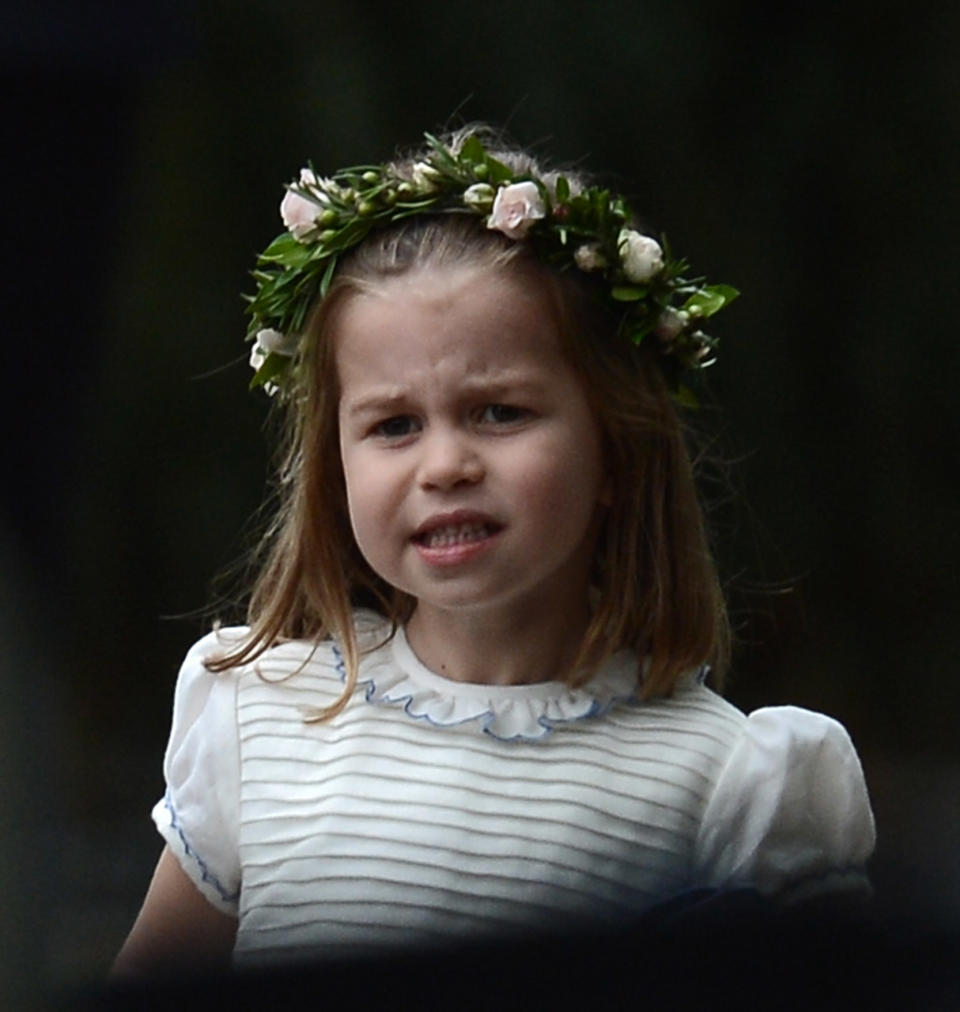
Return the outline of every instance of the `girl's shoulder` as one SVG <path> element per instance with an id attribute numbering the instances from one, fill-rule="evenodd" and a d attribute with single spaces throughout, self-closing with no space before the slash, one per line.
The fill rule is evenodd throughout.
<path id="1" fill-rule="evenodd" d="M 692 677 L 681 682 L 672 696 L 644 704 L 637 716 L 638 721 L 645 710 L 676 730 L 677 740 L 685 741 L 709 784 L 703 802 L 694 863 L 701 883 L 713 887 L 752 887 L 766 894 L 799 897 L 806 892 L 870 889 L 864 868 L 875 844 L 874 820 L 860 760 L 845 726 L 829 716 L 794 706 L 767 706 L 746 714 Z"/>
<path id="2" fill-rule="evenodd" d="M 875 845 L 875 825 L 861 763 L 849 734 L 841 723 L 826 715 L 794 706 L 775 706 L 758 709 L 743 717 L 739 731 L 732 741 L 704 811 L 698 842 L 699 861 L 713 884 L 750 885 L 765 893 L 802 895 L 804 891 L 870 888 L 863 869 Z"/>
<path id="3" fill-rule="evenodd" d="M 215 628 L 195 642 L 188 650 L 180 667 L 174 691 L 171 745 L 192 734 L 196 736 L 222 734 L 224 729 L 243 721 L 240 712 L 247 703 L 264 702 L 323 707 L 337 699 L 344 688 L 345 674 L 343 655 L 335 642 L 329 639 L 281 641 L 231 667 L 219 668 L 215 662 L 242 649 L 252 634 L 248 625 Z M 358 643 L 361 651 L 370 651 L 389 637 L 391 626 L 387 620 L 372 612 L 362 611 L 355 615 Z"/>
<path id="4" fill-rule="evenodd" d="M 841 722 L 822 713 L 791 705 L 769 706 L 746 713 L 703 683 L 699 677 L 691 676 L 678 685 L 673 695 L 646 705 L 655 707 L 659 705 L 683 715 L 680 719 L 690 725 L 710 725 L 725 750 L 724 773 L 729 777 L 746 774 L 748 770 L 758 775 L 808 770 L 816 766 L 833 765 L 860 774 L 860 763 L 848 732 Z"/>
<path id="5" fill-rule="evenodd" d="M 267 677 L 283 678 L 284 674 L 292 675 L 303 670 L 321 668 L 342 671 L 343 659 L 338 645 L 330 637 L 316 640 L 300 639 L 281 640 L 254 654 L 251 659 L 214 673 L 215 677 L 237 678 L 251 672 Z M 196 641 L 188 650 L 181 669 L 181 679 L 184 674 L 202 677 L 212 663 L 242 647 L 251 638 L 252 630 L 248 625 L 218 626 Z M 363 609 L 354 612 L 354 621 L 360 652 L 368 651 L 388 640 L 392 630 L 389 620 L 372 611 Z"/>

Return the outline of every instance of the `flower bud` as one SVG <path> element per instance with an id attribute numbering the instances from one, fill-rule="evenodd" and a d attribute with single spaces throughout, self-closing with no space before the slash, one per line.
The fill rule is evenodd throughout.
<path id="1" fill-rule="evenodd" d="M 442 174 L 431 164 L 425 161 L 421 161 L 414 164 L 412 172 L 413 183 L 417 191 L 424 194 L 433 192 L 438 188 L 437 183 L 442 178 Z"/>
<path id="2" fill-rule="evenodd" d="M 586 272 L 589 272 L 601 269 L 607 266 L 607 262 L 606 258 L 600 251 L 599 244 L 595 243 L 588 243 L 580 246 L 574 251 L 574 260 L 578 268 Z"/>
<path id="3" fill-rule="evenodd" d="M 299 180 L 300 184 L 302 188 L 321 187 L 322 182 L 326 182 L 326 180 L 321 181 L 312 168 L 306 167 L 301 169 Z"/>
<path id="4" fill-rule="evenodd" d="M 379 173 L 371 170 L 368 170 L 361 175 L 361 179 L 368 184 L 377 184 L 380 180 Z"/>
<path id="5" fill-rule="evenodd" d="M 466 189 L 463 195 L 464 204 L 477 212 L 484 213 L 489 212 L 495 197 L 495 190 L 489 183 L 474 183 Z"/>
<path id="6" fill-rule="evenodd" d="M 685 328 L 689 321 L 689 314 L 682 310 L 678 310 L 668 307 L 661 314 L 656 324 L 655 332 L 660 339 L 666 343 L 673 341 Z"/>
<path id="7" fill-rule="evenodd" d="M 662 270 L 664 265 L 662 249 L 656 241 L 631 229 L 621 229 L 618 238 L 618 249 L 624 274 L 629 281 L 639 284 L 649 281 Z"/>

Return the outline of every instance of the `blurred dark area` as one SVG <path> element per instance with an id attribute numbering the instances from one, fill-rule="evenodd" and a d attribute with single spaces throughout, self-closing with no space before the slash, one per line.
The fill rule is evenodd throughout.
<path id="1" fill-rule="evenodd" d="M 631 1009 L 641 1000 L 645 1006 L 671 1009 L 708 1008 L 716 1012 L 772 1007 L 785 1012 L 831 1009 L 954 1009 L 960 999 L 960 983 L 955 972 L 956 932 L 908 936 L 832 902 L 787 910 L 747 889 L 714 895 L 705 890 L 650 911 L 637 922 L 601 931 L 569 928 L 554 936 L 407 950 L 397 955 L 311 962 L 221 973 L 183 969 L 149 980 L 121 980 L 81 990 L 63 1008 L 65 1012 L 152 1012 L 206 1009 L 216 1001 L 237 1010 L 300 1010 L 307 994 L 323 993 L 325 1000 L 376 1011 L 396 1008 L 398 994 L 421 1010 L 463 1009 L 467 1012 L 540 1009 Z"/>
<path id="2" fill-rule="evenodd" d="M 3 1006 L 80 987 L 102 976 L 135 914 L 161 845 L 147 814 L 162 789 L 161 767 L 176 669 L 185 650 L 216 616 L 238 618 L 240 597 L 217 597 L 212 580 L 244 555 L 270 478 L 264 399 L 248 394 L 242 299 L 255 254 L 278 232 L 282 186 L 309 159 L 320 169 L 378 160 L 451 121 L 488 120 L 556 158 L 604 172 L 699 271 L 740 288 L 744 296 L 717 320 L 723 352 L 710 377 L 712 405 L 696 417 L 716 466 L 704 483 L 740 640 L 727 694 L 744 709 L 789 702 L 828 712 L 847 724 L 862 756 L 878 819 L 879 845 L 872 869 L 881 917 L 954 933 L 960 921 L 960 736 L 952 632 L 960 620 L 957 380 L 960 351 L 955 330 L 960 119 L 960 5 L 811 4 L 790 10 L 748 0 L 557 2 L 399 5 L 205 0 L 160 4 L 5 0 L 0 10 L 0 69 L 5 137 L 3 274 L 5 479 L 0 524 L 0 625 L 6 646 L 0 712 L 0 897 Z"/>

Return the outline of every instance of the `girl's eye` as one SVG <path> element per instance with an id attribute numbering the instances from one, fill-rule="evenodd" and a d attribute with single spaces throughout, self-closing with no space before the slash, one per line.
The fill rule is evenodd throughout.
<path id="1" fill-rule="evenodd" d="M 520 407 L 504 404 L 491 404 L 483 407 L 480 414 L 480 422 L 485 423 L 491 423 L 497 425 L 503 425 L 517 422 L 526 417 L 527 412 Z"/>
<path id="2" fill-rule="evenodd" d="M 373 431 L 375 435 L 389 439 L 402 438 L 416 432 L 417 426 L 415 419 L 410 416 L 395 416 L 377 423 L 374 427 Z"/>

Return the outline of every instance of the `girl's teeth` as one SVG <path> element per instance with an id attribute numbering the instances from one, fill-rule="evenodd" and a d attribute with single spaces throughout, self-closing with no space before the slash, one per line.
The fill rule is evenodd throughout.
<path id="1" fill-rule="evenodd" d="M 428 547 L 445 547 L 478 541 L 488 536 L 490 530 L 486 524 L 467 524 L 447 526 L 434 529 L 426 533 L 423 538 L 423 543 Z"/>

